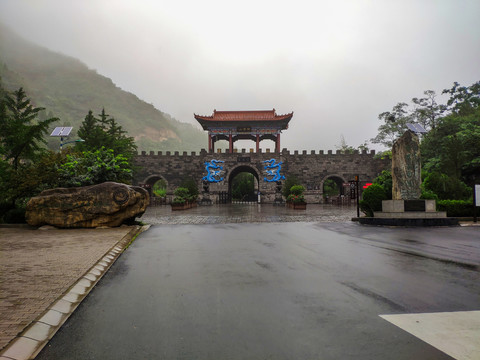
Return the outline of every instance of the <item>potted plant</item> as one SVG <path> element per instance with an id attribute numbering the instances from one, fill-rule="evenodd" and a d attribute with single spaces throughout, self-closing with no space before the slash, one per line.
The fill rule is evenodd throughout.
<path id="1" fill-rule="evenodd" d="M 288 195 L 286 203 L 288 208 L 289 207 L 295 209 L 301 210 L 305 210 L 306 208 L 307 203 L 306 202 L 303 194 L 305 190 L 305 187 L 301 185 L 295 185 L 290 188 L 290 194 Z"/>
<path id="2" fill-rule="evenodd" d="M 172 210 L 184 210 L 190 208 L 188 200 L 189 194 L 189 193 L 188 189 L 182 187 L 178 187 L 174 192 L 174 198 L 171 203 Z"/>

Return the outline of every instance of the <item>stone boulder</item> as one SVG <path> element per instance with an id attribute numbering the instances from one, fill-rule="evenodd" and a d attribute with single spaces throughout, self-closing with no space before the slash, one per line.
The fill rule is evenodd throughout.
<path id="1" fill-rule="evenodd" d="M 147 191 L 143 188 L 112 182 L 106 182 L 101 184 L 83 187 L 69 188 L 58 188 L 44 191 L 37 196 L 30 199 L 27 205 L 26 214 L 26 221 L 33 226 L 38 226 L 47 224 L 63 228 L 77 228 L 84 227 L 91 228 L 103 226 L 113 227 L 119 226 L 125 221 L 143 215 L 149 203 L 149 196 Z"/>
<path id="2" fill-rule="evenodd" d="M 392 200 L 415 200 L 420 198 L 421 192 L 421 170 L 420 147 L 420 143 L 417 135 L 408 130 L 398 139 L 394 142 L 392 149 Z"/>

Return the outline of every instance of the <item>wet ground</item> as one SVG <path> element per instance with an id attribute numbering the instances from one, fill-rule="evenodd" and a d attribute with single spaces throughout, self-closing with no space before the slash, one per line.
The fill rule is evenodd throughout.
<path id="1" fill-rule="evenodd" d="M 304 213 L 271 206 L 232 206 L 199 208 L 173 214 L 167 207 L 150 208 L 145 220 L 158 223 L 169 221 L 170 225 L 158 225 L 141 234 L 119 259 L 44 350 L 37 359 L 370 359 L 480 359 L 480 300 L 480 227 L 420 228 L 389 228 L 366 226 L 340 219 L 355 216 L 354 207 L 343 213 L 332 207 L 312 206 Z M 383 315 L 408 316 L 433 312 L 433 328 L 424 316 L 412 321 L 414 330 L 402 330 L 401 322 Z M 306 222 L 300 218 L 322 220 Z M 338 219 L 328 223 L 324 219 Z"/>
<path id="2" fill-rule="evenodd" d="M 277 222 L 347 222 L 357 215 L 356 206 L 344 206 L 313 204 L 308 204 L 306 210 L 297 210 L 286 208 L 285 205 L 281 206 L 275 206 L 271 204 L 260 204 L 253 203 L 249 204 L 231 204 L 207 206 L 200 206 L 191 209 L 179 211 L 172 211 L 170 206 L 163 206 L 149 207 L 146 212 L 139 220 L 149 224 L 207 224 L 236 223 Z"/>

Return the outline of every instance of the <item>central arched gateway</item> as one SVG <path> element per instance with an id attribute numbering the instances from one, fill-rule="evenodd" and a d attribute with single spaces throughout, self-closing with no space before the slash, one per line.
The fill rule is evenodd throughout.
<path id="1" fill-rule="evenodd" d="M 243 202 L 255 202 L 259 190 L 260 184 L 260 176 L 258 170 L 251 166 L 242 164 L 236 166 L 229 172 L 228 177 L 228 192 L 230 200 L 235 200 Z M 254 180 L 253 183 L 253 187 L 250 193 L 244 194 L 239 199 L 234 196 L 233 186 L 235 185 L 235 178 L 242 174 L 251 174 Z"/>

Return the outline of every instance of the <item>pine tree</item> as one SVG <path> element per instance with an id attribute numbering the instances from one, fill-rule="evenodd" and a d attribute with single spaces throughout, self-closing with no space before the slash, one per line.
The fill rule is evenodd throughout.
<path id="1" fill-rule="evenodd" d="M 124 154 L 129 160 L 136 152 L 137 147 L 136 146 L 133 137 L 128 137 L 126 131 L 109 115 L 108 115 L 103 108 L 98 118 L 93 115 L 91 109 L 82 124 L 78 132 L 78 136 L 85 141 L 76 145 L 79 150 L 86 150 L 95 151 L 99 149 L 103 146 L 107 149 L 112 149 L 115 155 Z"/>
<path id="2" fill-rule="evenodd" d="M 60 120 L 57 118 L 50 118 L 42 120 L 37 119 L 39 114 L 44 108 L 33 106 L 28 99 L 24 90 L 21 88 L 11 95 L 7 93 L 4 97 L 4 101 L 3 106 L 0 106 L 0 142 L 3 149 L 4 156 L 7 161 L 11 161 L 15 170 L 17 170 L 19 165 L 22 160 L 34 160 L 35 156 L 42 150 L 41 143 L 46 144 L 44 137 L 48 130 L 49 125 L 54 122 Z"/>

